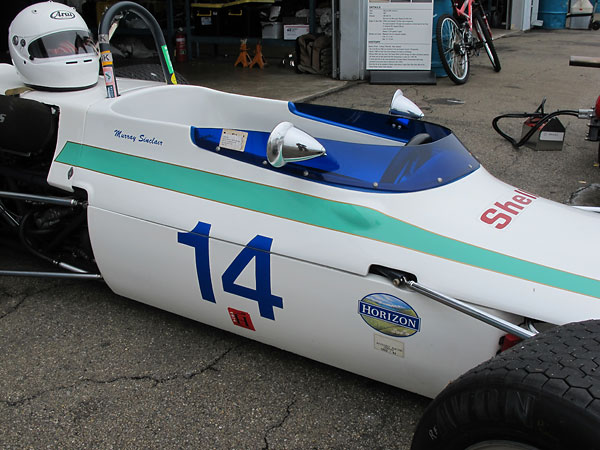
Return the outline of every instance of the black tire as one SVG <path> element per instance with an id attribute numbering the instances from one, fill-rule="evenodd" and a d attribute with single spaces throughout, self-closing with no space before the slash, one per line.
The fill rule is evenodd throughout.
<path id="1" fill-rule="evenodd" d="M 166 82 L 161 66 L 158 64 L 136 64 L 123 66 L 115 64 L 115 74 L 117 77 L 160 82 Z M 178 84 L 189 84 L 185 77 L 179 73 L 175 72 L 176 79 Z"/>
<path id="2" fill-rule="evenodd" d="M 438 19 L 436 26 L 436 38 L 438 50 L 441 62 L 449 78 L 456 84 L 464 84 L 468 79 L 470 71 L 469 56 L 465 44 L 462 30 L 454 18 L 447 14 L 443 14 Z"/>
<path id="3" fill-rule="evenodd" d="M 500 61 L 494 46 L 492 37 L 487 23 L 484 19 L 480 11 L 476 11 L 474 15 L 474 25 L 476 34 L 478 35 L 479 39 L 489 58 L 495 71 L 498 72 L 501 70 L 501 66 Z"/>
<path id="4" fill-rule="evenodd" d="M 475 448 L 495 448 L 555 450 L 564 449 L 598 449 L 600 440 L 600 321 L 594 320 L 557 327 L 519 344 L 471 370 L 445 388 L 426 410 L 413 437 L 412 450 L 461 450 Z M 504 442 L 504 447 L 483 446 L 495 442 Z"/>

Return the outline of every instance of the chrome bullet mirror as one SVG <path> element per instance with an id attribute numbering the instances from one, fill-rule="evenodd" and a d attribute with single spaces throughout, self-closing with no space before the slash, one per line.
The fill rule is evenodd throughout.
<path id="1" fill-rule="evenodd" d="M 302 161 L 325 155 L 326 155 L 325 148 L 315 139 L 289 122 L 282 122 L 274 128 L 269 137 L 267 144 L 267 158 L 270 164 L 275 167 L 281 167 L 290 162 L 295 162 Z"/>
<path id="2" fill-rule="evenodd" d="M 418 106 L 413 102 L 402 94 L 404 93 L 399 89 L 397 89 L 392 99 L 390 107 L 389 114 L 393 115 L 407 118 L 412 119 L 422 119 L 424 116 L 424 114 Z"/>

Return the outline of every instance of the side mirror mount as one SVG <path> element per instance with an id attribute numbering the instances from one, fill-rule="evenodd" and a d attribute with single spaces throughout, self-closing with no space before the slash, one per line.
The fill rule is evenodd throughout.
<path id="1" fill-rule="evenodd" d="M 416 104 L 406 97 L 403 94 L 402 90 L 397 89 L 392 99 L 390 107 L 389 114 L 393 115 L 407 118 L 412 119 L 422 119 L 424 116 L 424 114 L 420 108 Z"/>
<path id="2" fill-rule="evenodd" d="M 278 168 L 283 166 L 289 162 L 295 162 L 302 161 L 326 155 L 325 148 L 315 139 L 289 122 L 281 122 L 274 128 L 269 137 L 266 150 L 268 160 L 271 165 Z"/>

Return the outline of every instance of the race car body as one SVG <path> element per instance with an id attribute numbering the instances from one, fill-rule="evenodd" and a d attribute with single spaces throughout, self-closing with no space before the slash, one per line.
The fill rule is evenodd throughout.
<path id="1" fill-rule="evenodd" d="M 487 308 L 495 315 L 519 325 L 526 318 L 557 324 L 600 316 L 598 270 L 590 262 L 598 251 L 595 236 L 599 219 L 596 214 L 554 203 L 500 182 L 487 173 L 448 129 L 426 122 L 370 113 L 238 96 L 195 86 L 166 86 L 123 79 L 120 97 L 107 99 L 102 85 L 75 93 L 30 91 L 20 96 L 60 109 L 57 144 L 47 183 L 66 191 L 81 190 L 87 192 L 87 219 L 94 257 L 104 280 L 118 294 L 427 396 L 435 396 L 450 380 L 497 352 L 501 331 L 407 289 L 398 289 L 376 271 L 379 266 L 409 273 L 421 283 L 463 301 Z M 270 132 L 283 120 L 320 141 L 327 155 L 277 168 L 267 163 L 266 145 Z M 20 86 L 12 65 L 1 66 L 2 91 Z M 434 142 L 413 146 L 404 144 L 417 132 L 428 132 Z"/>
<path id="2" fill-rule="evenodd" d="M 59 269 L 52 272 L 0 270 L 0 275 L 50 276 L 103 280 L 117 294 L 435 399 L 417 427 L 412 449 L 473 449 L 592 448 L 600 437 L 600 338 L 600 269 L 595 262 L 600 251 L 600 215 L 557 203 L 501 182 L 489 174 L 448 128 L 421 120 L 420 109 L 397 92 L 389 114 L 241 96 L 177 83 L 159 26 L 146 9 L 132 2 L 118 2 L 107 11 L 99 26 L 100 55 L 81 17 L 51 1 L 27 7 L 11 24 L 9 44 L 14 65 L 0 64 L 0 235 L 15 238 L 24 249 Z M 167 84 L 116 77 L 108 44 L 115 20 L 131 9 L 152 28 Z M 101 60 L 103 75 L 94 83 Z"/>

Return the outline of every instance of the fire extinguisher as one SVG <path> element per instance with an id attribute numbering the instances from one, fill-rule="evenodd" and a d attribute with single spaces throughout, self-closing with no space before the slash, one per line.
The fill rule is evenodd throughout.
<path id="1" fill-rule="evenodd" d="M 180 28 L 176 34 L 176 60 L 179 64 L 187 61 L 186 38 L 185 34 L 181 28 Z"/>

